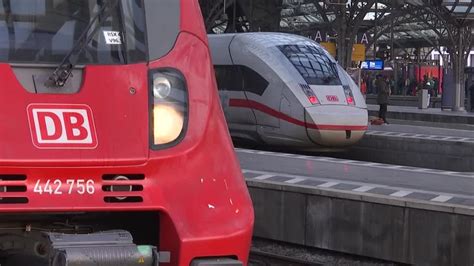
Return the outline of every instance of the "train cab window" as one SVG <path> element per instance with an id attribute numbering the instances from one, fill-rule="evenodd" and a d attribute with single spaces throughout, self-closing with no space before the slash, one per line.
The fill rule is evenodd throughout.
<path id="1" fill-rule="evenodd" d="M 229 66 L 225 66 L 219 65 L 221 66 L 215 66 L 215 72 L 219 90 L 230 91 L 241 91 L 243 87 L 243 81 L 242 72 L 240 66 L 231 65 Z"/>
<path id="2" fill-rule="evenodd" d="M 309 85 L 339 85 L 341 84 L 335 63 L 330 60 L 323 50 L 319 47 L 311 45 L 282 45 L 278 47 L 280 50 L 288 59 L 298 71 Z"/>
<path id="3" fill-rule="evenodd" d="M 241 66 L 242 71 L 242 75 L 244 84 L 243 85 L 244 91 L 251 92 L 261 96 L 269 85 L 269 82 L 256 72 L 250 68 L 245 66 Z"/>
<path id="4" fill-rule="evenodd" d="M 65 0 L 4 0 L 0 6 L 0 62 L 58 64 L 74 47 L 85 31 L 92 36 L 80 55 L 78 60 L 78 64 L 122 64 L 146 61 L 147 47 L 146 42 L 145 13 L 142 1 L 117 0 L 103 1 Z M 104 3 L 108 3 L 108 7 L 104 8 Z"/>

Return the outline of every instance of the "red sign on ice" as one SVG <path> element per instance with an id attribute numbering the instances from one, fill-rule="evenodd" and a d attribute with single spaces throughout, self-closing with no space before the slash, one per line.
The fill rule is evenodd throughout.
<path id="1" fill-rule="evenodd" d="M 335 95 L 327 95 L 326 97 L 328 101 L 333 102 L 339 102 L 339 100 L 337 96 Z"/>
<path id="2" fill-rule="evenodd" d="M 39 104 L 32 104 L 28 106 L 28 114 L 31 134 L 34 145 L 39 148 L 51 148 L 55 149 L 68 148 L 78 148 L 93 149 L 97 147 L 97 139 L 92 112 L 89 106 L 85 105 L 67 105 Z"/>

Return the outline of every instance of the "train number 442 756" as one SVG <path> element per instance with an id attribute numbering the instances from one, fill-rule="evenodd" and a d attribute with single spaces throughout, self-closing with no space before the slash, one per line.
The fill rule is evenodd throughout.
<path id="1" fill-rule="evenodd" d="M 90 180 L 80 179 L 69 179 L 65 180 L 56 179 L 54 180 L 48 179 L 43 182 L 41 179 L 38 179 L 35 184 L 33 192 L 41 195 L 45 194 L 50 195 L 60 195 L 67 194 L 69 195 L 74 194 L 85 195 L 89 194 L 90 195 L 95 193 L 95 185 L 94 180 L 88 179 Z"/>

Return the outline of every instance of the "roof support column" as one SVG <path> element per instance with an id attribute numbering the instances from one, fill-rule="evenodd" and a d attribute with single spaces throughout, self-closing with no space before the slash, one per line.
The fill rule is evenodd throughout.
<path id="1" fill-rule="evenodd" d="M 454 101 L 453 111 L 465 111 L 464 102 L 464 70 L 466 62 L 464 62 L 464 50 L 465 50 L 464 46 L 463 41 L 464 28 L 459 28 L 458 39 L 458 45 L 456 54 L 455 65 L 456 63 L 455 72 L 455 96 Z"/>
<path id="2" fill-rule="evenodd" d="M 346 11 L 347 13 L 346 5 L 340 0 L 338 0 L 338 3 L 336 7 L 337 11 L 337 15 L 336 21 L 338 26 L 337 27 L 337 60 L 340 65 L 344 68 L 349 67 L 348 63 L 347 53 L 347 49 L 352 49 L 352 47 L 349 48 L 350 38 L 347 34 L 347 26 Z"/>
<path id="3" fill-rule="evenodd" d="M 374 27 L 374 38 L 373 42 L 374 58 L 372 59 L 377 59 L 376 53 L 377 51 L 377 34 L 378 36 L 377 27 L 378 20 L 377 22 L 378 12 L 378 1 L 375 1 L 375 10 Z"/>
<path id="4" fill-rule="evenodd" d="M 392 17 L 391 22 L 391 27 L 390 38 L 391 44 L 390 42 L 391 53 L 391 57 L 393 72 L 394 88 L 391 88 L 395 90 L 393 93 L 395 93 L 395 91 L 397 91 L 401 88 L 398 88 L 398 68 L 396 62 L 396 58 L 395 49 L 394 44 L 395 46 L 394 39 L 394 17 Z"/>

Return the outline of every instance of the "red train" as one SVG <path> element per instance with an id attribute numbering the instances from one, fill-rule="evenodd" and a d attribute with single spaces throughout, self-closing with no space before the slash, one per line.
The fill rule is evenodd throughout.
<path id="1" fill-rule="evenodd" d="M 0 265 L 207 265 L 212 264 L 241 265 L 247 262 L 253 226 L 253 211 L 250 198 L 235 155 L 220 105 L 204 27 L 197 0 L 122 0 L 94 1 L 72 0 L 5 0 L 0 8 L 0 213 Z"/>

